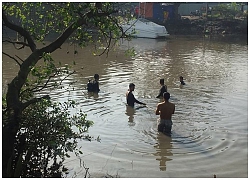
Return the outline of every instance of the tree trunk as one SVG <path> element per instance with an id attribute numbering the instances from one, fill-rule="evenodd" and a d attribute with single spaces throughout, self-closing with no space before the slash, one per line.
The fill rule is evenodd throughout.
<path id="1" fill-rule="evenodd" d="M 20 91 L 24 84 L 31 69 L 37 62 L 40 58 L 41 56 L 41 52 L 42 51 L 38 50 L 33 53 L 25 60 L 20 69 L 17 76 L 16 76 L 8 86 L 8 89 L 6 97 L 7 105 L 7 114 L 8 120 L 7 124 L 3 127 L 2 136 L 2 171 L 3 177 L 12 177 L 13 175 L 13 168 L 12 168 L 14 156 L 14 144 L 19 127 L 20 120 L 23 109 L 23 104 L 20 100 Z"/>
<path id="2" fill-rule="evenodd" d="M 10 123 L 4 127 L 3 126 L 2 139 L 2 167 L 3 165 L 2 172 L 2 177 L 12 177 L 13 173 L 12 162 L 14 158 L 14 148 L 15 138 L 19 124 L 17 122 L 19 121 L 18 117 L 17 117 L 19 113 L 17 109 L 9 119 Z"/>

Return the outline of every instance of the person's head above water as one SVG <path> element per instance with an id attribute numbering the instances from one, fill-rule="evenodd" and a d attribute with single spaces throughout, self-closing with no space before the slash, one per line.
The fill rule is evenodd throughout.
<path id="1" fill-rule="evenodd" d="M 95 74 L 94 77 L 94 79 L 98 80 L 99 79 L 99 75 L 97 74 Z"/>
<path id="2" fill-rule="evenodd" d="M 164 92 L 163 95 L 165 101 L 168 101 L 170 97 L 170 93 L 166 92 Z"/>
<path id="3" fill-rule="evenodd" d="M 164 79 L 160 79 L 160 84 L 163 85 L 164 85 Z"/>
<path id="4" fill-rule="evenodd" d="M 131 83 L 129 85 L 129 90 L 134 90 L 135 86 L 135 84 Z"/>
<path id="5" fill-rule="evenodd" d="M 134 87 L 135 87 L 135 84 L 134 83 L 130 83 L 129 86 L 129 88 Z"/>

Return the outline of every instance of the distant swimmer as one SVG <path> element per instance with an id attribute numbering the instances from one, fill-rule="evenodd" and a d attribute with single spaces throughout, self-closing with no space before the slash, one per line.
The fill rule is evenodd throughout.
<path id="1" fill-rule="evenodd" d="M 184 83 L 183 78 L 184 77 L 180 76 L 180 81 L 181 85 L 185 85 L 185 81 Z"/>
<path id="2" fill-rule="evenodd" d="M 158 98 L 163 97 L 163 93 L 166 92 L 167 92 L 167 87 L 164 83 L 164 79 L 160 79 L 161 90 L 160 88 L 159 93 L 157 97 L 155 98 Z"/>
<path id="3" fill-rule="evenodd" d="M 166 92 L 163 94 L 164 102 L 160 103 L 158 103 L 155 113 L 156 115 L 160 115 L 160 117 L 158 125 L 158 131 L 163 133 L 167 135 L 171 135 L 172 124 L 172 114 L 174 114 L 175 110 L 175 104 L 174 104 L 170 102 L 169 103 L 170 93 Z"/>
<path id="4" fill-rule="evenodd" d="M 133 107 L 134 107 L 134 103 L 136 103 L 146 105 L 146 104 L 139 101 L 135 98 L 132 92 L 133 90 L 134 92 L 135 86 L 132 82 L 131 84 L 130 82 L 128 92 L 126 94 L 127 105 Z"/>
<path id="5" fill-rule="evenodd" d="M 99 75 L 97 74 L 94 75 L 94 80 L 89 80 L 88 85 L 87 83 L 87 88 L 88 92 L 99 92 L 100 91 L 99 86 Z"/>

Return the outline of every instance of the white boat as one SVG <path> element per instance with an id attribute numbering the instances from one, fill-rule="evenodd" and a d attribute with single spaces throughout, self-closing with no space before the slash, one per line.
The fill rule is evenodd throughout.
<path id="1" fill-rule="evenodd" d="M 165 26 L 160 25 L 146 19 L 142 18 L 138 18 L 138 19 L 131 20 L 128 22 L 121 25 L 122 29 L 123 27 L 123 32 L 127 35 L 140 38 L 153 38 L 153 39 L 165 37 L 169 36 L 169 35 L 165 27 Z"/>

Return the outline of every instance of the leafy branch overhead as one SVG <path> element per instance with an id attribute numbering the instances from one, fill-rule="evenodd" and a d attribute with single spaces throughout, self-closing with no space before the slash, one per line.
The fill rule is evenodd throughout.
<path id="1" fill-rule="evenodd" d="M 18 32 L 20 36 L 24 38 L 24 44 L 30 47 L 32 53 L 36 48 L 35 41 L 40 42 L 44 41 L 47 36 L 52 33 L 60 35 L 49 45 L 44 47 L 42 51 L 49 53 L 53 52 L 55 49 L 60 47 L 65 40 L 69 38 L 72 42 L 78 42 L 79 45 L 84 46 L 88 42 L 94 41 L 91 32 L 94 30 L 97 35 L 102 35 L 107 38 L 118 38 L 122 34 L 118 31 L 122 30 L 117 27 L 116 19 L 111 16 L 115 11 L 110 3 L 97 3 L 96 7 L 94 3 L 74 3 L 63 3 L 3 3 L 3 26 Z M 14 23 L 8 20 L 7 16 L 14 16 L 20 20 Z M 112 36 L 109 36 L 111 32 Z"/>

